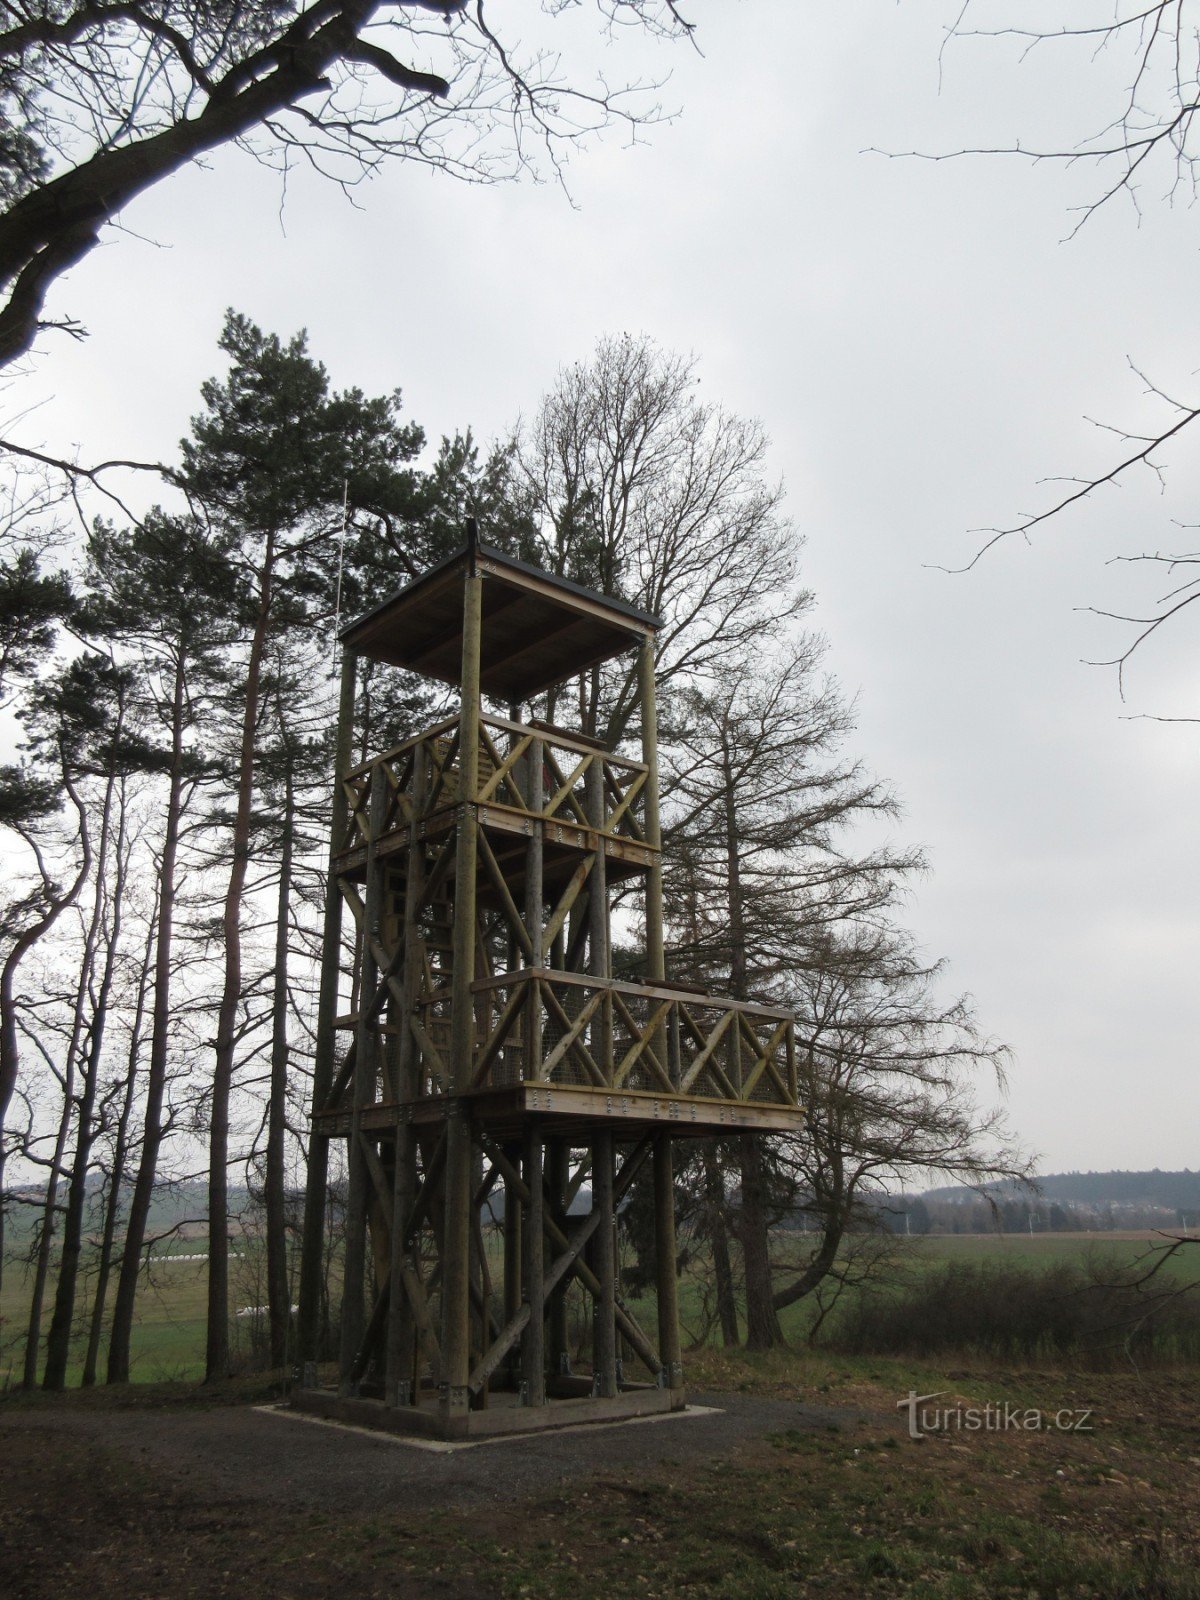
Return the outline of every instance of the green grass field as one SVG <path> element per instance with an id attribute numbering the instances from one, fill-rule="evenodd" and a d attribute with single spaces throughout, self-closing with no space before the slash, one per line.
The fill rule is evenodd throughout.
<path id="1" fill-rule="evenodd" d="M 876 1292 L 897 1292 L 907 1282 L 950 1261 L 974 1264 L 994 1262 L 1037 1269 L 1054 1264 L 1085 1267 L 1092 1261 L 1102 1268 L 1119 1270 L 1151 1263 L 1152 1255 L 1166 1244 L 1160 1234 L 1137 1232 L 945 1235 L 892 1238 L 892 1257 L 880 1267 L 874 1286 Z M 705 1323 L 703 1271 L 686 1275 L 681 1286 L 680 1314 L 683 1327 L 695 1336 Z M 815 1309 L 812 1301 L 802 1301 L 784 1310 L 780 1320 L 786 1338 L 797 1345 L 807 1340 Z M 814 1240 L 798 1233 L 777 1233 L 772 1258 L 780 1264 L 802 1262 Z M 1181 1282 L 1200 1282 L 1200 1242 L 1194 1249 L 1177 1252 L 1162 1270 Z M 847 1309 L 859 1290 L 851 1288 L 842 1296 L 841 1309 Z M 779 1273 L 778 1282 L 786 1282 L 786 1273 Z M 645 1308 L 652 1314 L 652 1301 Z"/>
<path id="2" fill-rule="evenodd" d="M 185 1259 L 205 1251 L 205 1241 L 182 1241 L 155 1258 L 149 1275 L 143 1277 L 138 1297 L 131 1348 L 131 1373 L 134 1382 L 154 1383 L 203 1377 L 206 1316 L 206 1261 Z M 31 1277 L 21 1263 L 10 1261 L 5 1264 L 4 1285 L 0 1297 L 0 1389 L 19 1381 L 30 1305 Z M 265 1300 L 259 1251 L 239 1246 L 230 1265 L 230 1312 L 236 1358 L 239 1364 L 250 1359 L 250 1319 L 236 1315 L 247 1306 L 260 1306 Z M 87 1328 L 77 1315 L 68 1383 L 78 1383 L 86 1350 Z M 43 1340 L 53 1311 L 54 1281 L 49 1286 L 42 1318 Z M 79 1302 L 90 1316 L 92 1279 L 82 1280 Z M 99 1379 L 103 1381 L 106 1340 L 101 1345 Z M 114 1286 L 110 1281 L 110 1304 Z"/>
<path id="3" fill-rule="evenodd" d="M 917 1263 L 923 1258 L 933 1260 L 960 1259 L 972 1261 L 999 1260 L 1038 1264 L 1053 1262 L 1081 1263 L 1098 1253 L 1124 1264 L 1132 1263 L 1166 1242 L 1160 1234 L 1146 1231 L 1128 1232 L 1094 1232 L 979 1234 L 897 1238 L 897 1245 Z M 1167 1270 L 1200 1278 L 1200 1259 L 1189 1264 L 1185 1252 L 1179 1252 Z M 1200 1244 L 1193 1253 L 1200 1258 Z"/>
<path id="4" fill-rule="evenodd" d="M 199 1379 L 203 1374 L 205 1329 L 206 1263 L 178 1258 L 203 1252 L 205 1243 L 194 1239 L 176 1242 L 169 1253 L 158 1257 L 140 1291 L 132 1347 L 132 1372 L 135 1383 Z M 895 1239 L 895 1261 L 886 1268 L 883 1284 L 896 1284 L 949 1260 L 969 1262 L 996 1261 L 1037 1267 L 1053 1262 L 1080 1264 L 1095 1256 L 1122 1266 L 1138 1262 L 1164 1241 L 1150 1233 L 963 1235 Z M 232 1262 L 230 1308 L 236 1363 L 248 1366 L 252 1360 L 253 1319 L 236 1313 L 264 1303 L 261 1252 L 255 1240 L 239 1244 Z M 8 1262 L 0 1302 L 0 1389 L 18 1381 L 29 1309 L 30 1278 L 19 1263 Z M 694 1272 L 686 1276 L 681 1287 L 681 1318 L 686 1339 L 696 1336 L 704 1324 L 702 1276 Z M 799 1346 L 807 1339 L 813 1309 L 803 1301 L 787 1310 L 781 1318 L 786 1338 Z M 1180 1281 L 1200 1281 L 1200 1247 L 1179 1252 L 1167 1268 Z M 802 1235 L 782 1233 L 776 1239 L 775 1257 L 784 1263 L 802 1257 L 806 1241 Z M 588 1315 L 583 1292 L 576 1287 L 571 1315 L 578 1340 L 585 1341 Z M 79 1382 L 87 1327 L 77 1327 L 69 1383 Z M 629 1301 L 632 1310 L 649 1329 L 655 1324 L 653 1298 Z M 53 1287 L 51 1283 L 42 1322 L 43 1338 L 51 1316 Z M 499 1280 L 498 1237 L 493 1240 L 493 1281 Z M 90 1280 L 85 1280 L 81 1302 L 90 1305 Z"/>

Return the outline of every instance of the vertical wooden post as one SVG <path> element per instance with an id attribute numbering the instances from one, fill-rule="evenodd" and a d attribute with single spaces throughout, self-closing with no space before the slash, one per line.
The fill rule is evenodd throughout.
<path id="1" fill-rule="evenodd" d="M 400 1027 L 396 1069 L 396 1097 L 402 1107 L 396 1131 L 386 1369 L 386 1402 L 393 1406 L 416 1402 L 411 1382 L 415 1340 L 412 1310 L 401 1282 L 409 1252 L 404 1230 L 415 1200 L 417 1147 L 408 1107 L 418 1095 L 416 1044 L 411 1025 L 419 990 L 420 958 L 418 907 L 424 886 L 424 848 L 419 825 L 425 808 L 427 773 L 427 747 L 421 742 L 414 749 L 411 788 L 412 816 L 407 854 L 403 917 L 401 936 L 403 943 L 403 1003 L 398 1008 L 389 1002 L 389 1019 Z"/>
<path id="2" fill-rule="evenodd" d="M 531 832 L 526 850 L 525 901 L 525 925 L 531 944 L 529 966 L 536 970 L 545 965 L 544 930 L 544 822 L 540 819 L 544 802 L 543 783 L 543 745 L 541 739 L 533 739 L 527 755 L 528 767 L 527 807 L 532 816 Z M 542 1033 L 543 1015 L 539 980 L 535 978 L 523 1019 L 526 1032 L 526 1049 L 524 1075 L 527 1081 L 536 1080 L 540 1073 L 542 1058 Z"/>
<path id="3" fill-rule="evenodd" d="M 658 782 L 658 754 L 656 713 L 654 641 L 646 636 L 639 649 L 638 671 L 642 718 L 642 758 L 648 770 L 644 794 L 645 838 L 655 853 L 647 876 L 645 893 L 647 977 L 659 983 L 665 979 L 663 920 L 663 887 Z"/>
<path id="4" fill-rule="evenodd" d="M 585 781 L 585 799 L 589 822 L 596 831 L 594 842 L 594 860 L 589 877 L 588 915 L 589 919 L 589 973 L 599 977 L 610 977 L 608 911 L 606 877 L 606 860 L 602 833 L 604 814 L 603 772 L 598 755 L 588 768 Z"/>
<path id="5" fill-rule="evenodd" d="M 383 830 L 387 804 L 387 779 L 381 763 L 370 771 L 369 812 L 359 1018 L 355 1034 L 355 1060 L 348 1151 L 348 1187 L 340 1351 L 341 1391 L 349 1395 L 355 1388 L 352 1372 L 365 1333 L 364 1310 L 366 1231 L 370 1176 L 362 1143 L 362 1111 L 375 1100 L 378 1065 L 379 1020 L 366 1014 L 380 978 L 375 953 L 384 912 L 384 878 L 386 870 L 378 855 L 378 841 Z"/>
<path id="6" fill-rule="evenodd" d="M 526 1188 L 526 1204 L 521 1226 L 525 1288 L 525 1297 L 530 1307 L 530 1316 L 522 1341 L 522 1378 L 524 1403 L 531 1406 L 545 1405 L 545 1304 L 544 1281 L 544 1196 L 542 1166 L 542 1142 L 537 1122 L 529 1122 L 525 1132 L 523 1177 Z"/>
<path id="7" fill-rule="evenodd" d="M 645 791 L 645 836 L 657 852 L 646 880 L 646 913 L 647 976 L 653 981 L 665 981 L 662 875 L 658 780 L 658 767 L 654 645 L 651 637 L 644 638 L 639 652 L 639 690 L 641 699 L 643 760 L 648 769 Z M 678 1299 L 673 1180 L 673 1157 L 669 1132 L 664 1131 L 654 1136 L 654 1179 L 659 1345 L 664 1381 L 670 1389 L 682 1391 L 682 1368 L 678 1322 Z"/>
<path id="8" fill-rule="evenodd" d="M 357 659 L 355 652 L 343 649 L 338 716 L 336 733 L 330 839 L 313 1074 L 313 1112 L 320 1112 L 327 1103 L 332 1086 L 336 1038 L 335 1029 L 340 975 L 342 898 L 337 877 L 337 859 L 349 820 L 344 780 L 350 765 Z M 323 1291 L 325 1206 L 328 1177 L 328 1139 L 315 1131 L 310 1134 L 301 1253 L 297 1345 L 301 1367 L 318 1359 Z"/>
<path id="9" fill-rule="evenodd" d="M 570 1348 L 567 1309 L 568 1278 L 562 1277 L 548 1297 L 546 1345 L 551 1377 L 568 1375 L 570 1371 Z M 567 1138 L 559 1136 L 546 1141 L 545 1148 L 546 1187 L 549 1197 L 551 1217 L 558 1228 L 565 1233 L 567 1226 L 566 1192 L 570 1177 L 570 1144 Z"/>
<path id="10" fill-rule="evenodd" d="M 522 1302 L 522 1209 L 517 1186 L 506 1176 L 504 1185 L 504 1323 L 509 1323 L 519 1312 Z M 506 1154 L 514 1164 L 519 1166 L 520 1150 L 518 1146 L 506 1149 Z"/>
<path id="11" fill-rule="evenodd" d="M 471 1193 L 469 1247 L 469 1302 L 468 1321 L 469 1333 L 468 1372 L 487 1348 L 491 1332 L 490 1277 L 486 1269 L 480 1209 L 474 1198 L 481 1192 L 483 1177 L 483 1155 L 481 1147 L 472 1140 L 470 1149 Z M 481 1389 L 468 1397 L 470 1410 L 486 1408 L 488 1401 L 488 1384 L 486 1380 Z"/>
<path id="12" fill-rule="evenodd" d="M 520 966 L 520 949 L 518 937 L 514 928 L 509 923 L 506 934 L 506 972 L 515 972 Z M 520 794 L 528 794 L 528 757 L 517 758 L 511 775 Z M 512 702 L 509 707 L 509 721 L 515 724 L 520 723 L 520 703 Z M 507 738 L 507 753 L 511 754 L 519 743 L 520 735 L 515 731 L 510 731 Z"/>
<path id="13" fill-rule="evenodd" d="M 617 1395 L 616 1284 L 614 1189 L 614 1152 L 612 1131 L 607 1128 L 598 1128 L 592 1138 L 592 1206 L 599 1211 L 600 1219 L 594 1238 L 593 1269 L 599 1281 L 600 1292 L 594 1304 L 593 1335 L 593 1367 L 598 1394 L 611 1398 Z"/>
<path id="14" fill-rule="evenodd" d="M 480 648 L 482 613 L 482 576 L 473 566 L 464 583 L 463 635 L 458 755 L 460 798 L 455 870 L 450 1054 L 451 1092 L 447 1121 L 442 1264 L 442 1350 L 444 1363 L 442 1405 L 445 1419 L 465 1419 L 469 1401 L 471 1208 L 472 1146 L 469 1108 L 464 1096 L 471 1079 L 475 1027 L 472 990 L 475 969 L 476 935 L 477 813 L 480 706 Z"/>
<path id="15" fill-rule="evenodd" d="M 592 1205 L 601 1218 L 593 1238 L 592 1266 L 600 1285 L 593 1306 L 593 1371 L 595 1388 L 601 1397 L 611 1398 L 617 1395 L 616 1280 L 613 1137 L 610 1128 L 598 1127 L 592 1139 Z M 606 863 L 603 833 L 605 806 L 601 757 L 594 756 L 586 774 L 585 789 L 588 820 L 596 832 L 593 840 L 594 860 L 590 876 L 588 908 L 588 970 L 600 983 L 611 978 Z M 613 1062 L 611 996 L 607 996 L 592 1025 L 592 1053 L 610 1085 L 612 1080 Z"/>
<path id="16" fill-rule="evenodd" d="M 609 914 L 606 877 L 606 861 L 602 831 L 605 817 L 602 759 L 597 755 L 587 770 L 585 795 L 589 822 L 596 831 L 594 842 L 594 860 L 590 875 L 588 907 L 589 973 L 602 981 L 611 978 Z M 611 994 L 607 994 L 596 1015 L 592 1027 L 592 1054 L 605 1075 L 606 1082 L 611 1086 L 613 1066 Z"/>
<path id="17" fill-rule="evenodd" d="M 672 1390 L 682 1391 L 683 1381 L 678 1316 L 678 1294 L 673 1182 L 673 1157 L 670 1133 L 663 1131 L 655 1135 L 653 1156 L 659 1349 L 663 1367 L 663 1382 Z"/>

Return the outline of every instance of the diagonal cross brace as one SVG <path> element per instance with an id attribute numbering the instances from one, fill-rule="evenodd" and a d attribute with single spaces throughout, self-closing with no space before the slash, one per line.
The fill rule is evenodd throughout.
<path id="1" fill-rule="evenodd" d="M 580 1251 L 598 1224 L 600 1213 L 593 1210 L 569 1236 L 556 1225 L 547 1207 L 544 1217 L 544 1233 L 561 1252 L 546 1274 L 546 1294 L 567 1271 L 577 1276 L 594 1298 L 600 1294 L 600 1283 L 586 1262 L 580 1259 Z M 474 1386 L 477 1373 L 481 1385 L 498 1366 L 523 1332 L 529 1321 L 529 1307 L 525 1304 L 508 1323 L 472 1373 L 470 1383 Z M 619 1301 L 616 1308 L 617 1324 L 650 1372 L 662 1371 L 662 1361 L 647 1336 L 625 1306 Z M 652 1149 L 652 1135 L 645 1134 L 627 1157 L 614 1183 L 614 1208 L 620 1204 Z M 486 1141 L 481 1141 L 498 1171 L 510 1184 L 517 1199 L 523 1204 L 527 1204 L 529 1191 L 515 1165 L 503 1151 Z"/>

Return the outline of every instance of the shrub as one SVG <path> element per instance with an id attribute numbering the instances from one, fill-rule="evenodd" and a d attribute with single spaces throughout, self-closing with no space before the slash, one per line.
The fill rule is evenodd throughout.
<path id="1" fill-rule="evenodd" d="M 1080 1265 L 1058 1263 L 1036 1268 L 1003 1263 L 946 1262 L 892 1292 L 865 1291 L 842 1311 L 823 1341 L 833 1348 L 850 1353 L 932 1356 L 954 1351 L 1024 1359 L 1064 1357 L 1101 1366 L 1132 1358 L 1140 1364 L 1178 1360 L 1200 1360 L 1200 1288 L 1159 1276 L 1147 1279 L 1144 1271 L 1097 1257 Z"/>

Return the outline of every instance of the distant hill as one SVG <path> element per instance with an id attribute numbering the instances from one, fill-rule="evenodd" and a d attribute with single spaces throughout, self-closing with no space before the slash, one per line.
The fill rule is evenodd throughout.
<path id="1" fill-rule="evenodd" d="M 947 1233 L 1063 1231 L 1163 1230 L 1200 1228 L 1200 1172 L 1150 1170 L 1048 1174 L 1037 1179 L 1035 1189 L 1010 1181 L 987 1184 L 980 1191 L 960 1186 L 933 1189 L 921 1195 L 889 1199 L 887 1225 L 900 1231 L 915 1233 Z"/>
<path id="2" fill-rule="evenodd" d="M 203 1237 L 206 1230 L 207 1208 L 207 1185 L 199 1180 L 159 1185 L 152 1197 L 146 1235 L 152 1238 L 177 1230 L 181 1238 Z M 29 1239 L 41 1214 L 45 1191 L 43 1186 L 15 1185 L 7 1192 L 6 1243 L 14 1249 Z M 101 1188 L 99 1180 L 89 1183 L 89 1213 L 86 1226 L 90 1234 L 97 1233 L 101 1224 Z M 250 1209 L 250 1195 L 244 1187 L 231 1186 L 229 1193 L 230 1215 L 236 1217 Z M 123 1232 L 123 1217 L 117 1232 Z"/>
<path id="3" fill-rule="evenodd" d="M 1045 1200 L 1093 1207 L 1118 1206 L 1150 1207 L 1171 1210 L 1200 1210 L 1200 1171 L 1153 1171 L 1074 1172 L 1041 1176 L 1036 1181 L 1037 1189 Z M 975 1199 L 977 1192 L 956 1185 L 926 1191 L 922 1197 L 927 1202 L 969 1203 Z M 1019 1183 L 1007 1181 L 983 1186 L 983 1192 L 999 1200 L 1025 1198 L 1029 1192 Z"/>

